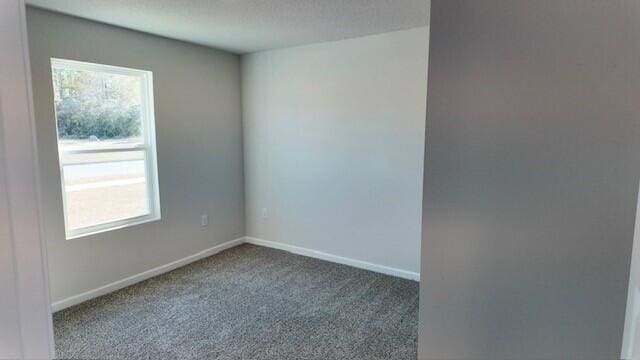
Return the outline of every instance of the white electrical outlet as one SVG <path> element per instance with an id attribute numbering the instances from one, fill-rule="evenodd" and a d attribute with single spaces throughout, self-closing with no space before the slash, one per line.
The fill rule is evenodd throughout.
<path id="1" fill-rule="evenodd" d="M 208 216 L 207 214 L 203 214 L 201 217 L 201 226 L 204 227 L 208 226 L 209 220 Z"/>
<path id="2" fill-rule="evenodd" d="M 267 219 L 268 217 L 268 213 L 267 208 L 262 208 L 262 210 L 261 215 L 262 219 Z"/>

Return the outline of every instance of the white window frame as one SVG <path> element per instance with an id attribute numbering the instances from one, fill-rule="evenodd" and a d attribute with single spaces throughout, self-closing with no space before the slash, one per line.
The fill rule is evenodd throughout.
<path id="1" fill-rule="evenodd" d="M 69 229 L 67 218 L 67 205 L 64 172 L 63 155 L 58 145 L 59 164 L 63 203 L 66 238 L 68 240 L 154 221 L 161 219 L 161 215 L 157 163 L 155 129 L 154 103 L 153 94 L 153 75 L 151 71 L 142 70 L 70 60 L 51 58 L 51 67 L 53 76 L 53 69 L 65 69 L 81 71 L 90 71 L 138 77 L 141 81 L 141 119 L 143 144 L 124 148 L 120 147 L 115 148 L 75 150 L 65 151 L 66 155 L 97 153 L 112 153 L 119 152 L 140 151 L 144 153 L 148 213 L 140 216 L 122 219 L 75 229 Z M 56 117 L 56 133 L 58 130 L 58 123 Z"/>

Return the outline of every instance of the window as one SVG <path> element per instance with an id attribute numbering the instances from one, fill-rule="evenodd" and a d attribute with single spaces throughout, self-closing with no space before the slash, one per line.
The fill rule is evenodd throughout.
<path id="1" fill-rule="evenodd" d="M 152 75 L 149 71 L 138 70 L 66 60 L 51 59 L 52 74 L 64 211 L 66 235 L 68 239 L 160 219 L 160 212 L 156 160 Z"/>

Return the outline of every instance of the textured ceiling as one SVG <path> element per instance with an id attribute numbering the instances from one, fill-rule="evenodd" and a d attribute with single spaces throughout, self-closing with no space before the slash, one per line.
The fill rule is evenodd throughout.
<path id="1" fill-rule="evenodd" d="M 158 35 L 241 53 L 356 37 L 428 25 L 429 0 L 26 0 L 29 5 Z"/>

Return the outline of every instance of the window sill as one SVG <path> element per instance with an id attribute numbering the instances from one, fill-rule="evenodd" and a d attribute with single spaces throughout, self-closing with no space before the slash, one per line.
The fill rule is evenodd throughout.
<path id="1" fill-rule="evenodd" d="M 122 220 L 117 221 L 76 230 L 66 234 L 66 240 L 72 240 L 91 236 L 122 229 L 143 224 L 161 220 L 161 216 L 159 215 L 145 215 L 140 217 Z"/>

